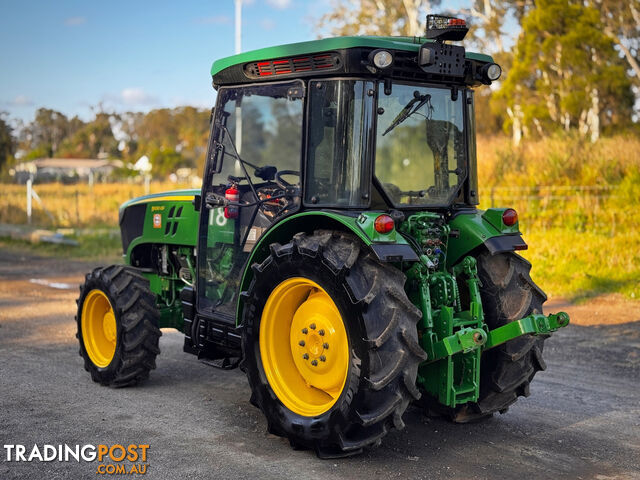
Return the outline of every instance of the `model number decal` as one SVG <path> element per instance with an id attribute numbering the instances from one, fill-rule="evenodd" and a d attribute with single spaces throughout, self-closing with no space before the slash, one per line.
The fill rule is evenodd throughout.
<path id="1" fill-rule="evenodd" d="M 215 224 L 221 227 L 226 225 L 228 220 L 224 215 L 224 207 L 220 207 L 209 211 L 209 225 L 213 226 L 215 221 Z"/>

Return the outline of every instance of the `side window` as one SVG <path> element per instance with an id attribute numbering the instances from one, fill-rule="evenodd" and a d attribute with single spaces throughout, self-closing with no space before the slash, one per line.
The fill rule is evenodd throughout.
<path id="1" fill-rule="evenodd" d="M 234 317 L 239 285 L 246 260 L 263 233 L 282 216 L 297 210 L 300 204 L 300 173 L 304 95 L 304 86 L 301 81 L 276 84 L 220 88 L 210 148 L 214 161 L 208 165 L 205 196 L 222 197 L 234 203 L 227 206 L 209 205 L 201 216 L 198 256 L 199 267 L 198 290 L 199 310 L 230 319 Z"/>
<path id="2" fill-rule="evenodd" d="M 218 121 L 224 124 L 228 133 L 224 132 L 222 136 L 226 154 L 233 154 L 233 144 L 244 161 L 253 182 L 263 181 L 254 175 L 253 165 L 258 167 L 273 166 L 279 171 L 299 171 L 302 137 L 301 129 L 303 112 L 303 99 L 287 97 L 286 91 L 272 87 L 259 86 L 240 89 L 221 89 L 223 107 L 219 113 Z M 238 160 L 229 155 L 216 160 L 222 163 L 222 169 L 215 179 L 225 181 L 229 175 L 244 176 L 245 172 Z"/>
<path id="3" fill-rule="evenodd" d="M 370 172 L 367 159 L 370 155 L 369 148 L 372 117 L 374 85 L 370 82 L 343 80 L 336 81 L 311 81 L 309 91 L 309 133 L 308 158 L 305 185 L 305 203 L 315 205 L 353 207 L 366 206 L 369 200 Z"/>

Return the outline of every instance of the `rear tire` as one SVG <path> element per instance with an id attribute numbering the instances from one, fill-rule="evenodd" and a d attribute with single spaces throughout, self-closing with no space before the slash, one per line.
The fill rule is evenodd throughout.
<path id="1" fill-rule="evenodd" d="M 254 277 L 247 292 L 243 318 L 243 362 L 241 366 L 246 373 L 252 391 L 251 402 L 265 413 L 269 432 L 288 438 L 293 448 L 312 448 L 322 459 L 360 453 L 364 448 L 377 445 L 390 428 L 404 428 L 402 416 L 410 400 L 420 398 L 415 383 L 418 365 L 426 357 L 417 341 L 416 325 L 421 313 L 408 299 L 404 291 L 405 276 L 399 270 L 379 262 L 353 235 L 329 231 L 316 231 L 312 236 L 300 232 L 287 245 L 271 244 L 271 254 L 259 265 L 253 264 Z M 345 359 L 346 376 L 342 390 L 335 395 L 335 402 L 324 412 L 321 408 L 309 415 L 298 413 L 289 398 L 278 398 L 279 384 L 269 384 L 269 352 L 261 352 L 260 331 L 263 322 L 268 329 L 270 302 L 279 300 L 277 291 L 296 281 L 314 284 L 327 294 L 338 309 L 348 340 Z M 295 316 L 284 325 L 292 325 L 291 330 L 281 332 L 291 343 L 291 358 L 303 355 L 297 349 L 299 330 Z M 307 298 L 293 303 L 295 312 L 302 311 L 302 307 L 319 290 L 312 288 Z M 305 388 L 293 388 L 295 378 L 290 375 L 293 395 Z M 303 367 L 294 372 L 306 379 Z M 333 344 L 327 352 L 335 351 Z M 303 393 L 298 393 L 303 404 Z"/>
<path id="2" fill-rule="evenodd" d="M 505 413 L 512 404 L 521 396 L 529 396 L 530 383 L 537 372 L 547 368 L 542 356 L 545 339 L 549 336 L 524 335 L 484 352 L 481 359 L 480 392 L 478 402 L 461 405 L 454 409 L 439 407 L 430 402 L 431 407 L 458 423 L 466 423 L 478 421 L 491 417 L 496 412 Z M 547 297 L 543 291 L 534 283 L 530 276 L 531 264 L 521 256 L 511 252 L 493 255 L 485 251 L 477 256 L 478 274 L 481 284 L 480 290 L 485 320 L 490 330 L 497 328 L 535 313 L 542 313 L 542 306 Z"/>
<path id="3" fill-rule="evenodd" d="M 147 378 L 150 371 L 155 368 L 155 358 L 160 352 L 158 343 L 161 332 L 158 327 L 159 313 L 155 305 L 155 295 L 150 291 L 148 280 L 131 268 L 118 265 L 95 269 L 86 275 L 85 282 L 81 285 L 76 318 L 77 324 L 77 336 L 80 346 L 79 354 L 84 360 L 84 366 L 94 381 L 106 386 L 122 387 L 135 384 Z"/>

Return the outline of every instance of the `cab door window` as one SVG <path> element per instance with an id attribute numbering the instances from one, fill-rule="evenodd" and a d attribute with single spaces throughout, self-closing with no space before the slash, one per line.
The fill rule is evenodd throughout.
<path id="1" fill-rule="evenodd" d="M 201 310 L 234 317 L 237 291 L 244 265 L 251 251 L 265 230 L 279 218 L 298 209 L 300 204 L 300 175 L 304 89 L 303 82 L 296 81 L 278 84 L 223 88 L 219 90 L 211 142 L 205 195 L 232 198 L 238 204 L 225 207 L 210 205 L 201 217 L 199 248 L 200 275 L 198 281 L 199 300 Z"/>

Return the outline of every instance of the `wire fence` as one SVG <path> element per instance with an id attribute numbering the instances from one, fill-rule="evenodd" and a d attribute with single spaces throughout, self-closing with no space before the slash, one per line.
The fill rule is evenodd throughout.
<path id="1" fill-rule="evenodd" d="M 581 231 L 587 230 L 605 232 L 614 235 L 620 228 L 620 220 L 625 217 L 625 211 L 629 206 L 617 185 L 545 185 L 541 186 L 496 186 L 480 192 L 481 206 L 485 208 L 492 207 L 511 207 L 517 209 L 523 229 L 534 228 L 548 229 L 561 227 Z"/>
<path id="2" fill-rule="evenodd" d="M 572 200 L 578 198 L 588 198 L 590 199 L 609 198 L 614 195 L 618 187 L 613 185 L 581 186 L 558 186 L 549 185 L 545 186 L 522 186 L 506 187 L 498 186 L 492 187 L 489 191 L 490 202 L 492 207 L 496 206 L 496 201 L 504 200 L 515 201 L 522 201 L 543 200 L 547 202 L 555 200 Z"/>
<path id="3" fill-rule="evenodd" d="M 35 201 L 31 202 L 27 185 L 4 184 L 0 185 L 0 223 L 19 224 L 28 224 L 31 217 L 31 225 L 47 228 L 85 228 L 97 226 L 118 227 L 118 213 L 120 205 L 130 199 L 146 194 L 189 187 L 185 185 L 173 183 L 151 183 L 149 187 L 141 184 L 123 182 L 90 185 L 82 184 L 65 185 L 61 184 L 39 184 L 33 185 L 31 198 Z"/>
<path id="4" fill-rule="evenodd" d="M 531 187 L 509 186 L 498 186 L 480 191 L 481 208 L 498 207 L 511 207 L 518 210 L 521 228 L 569 228 L 580 231 L 588 229 L 607 232 L 614 234 L 621 228 L 629 228 L 628 221 L 622 221 L 626 215 L 637 219 L 638 213 L 637 205 L 638 199 L 627 201 L 617 185 L 577 186 L 544 185 Z M 32 187 L 35 193 L 31 216 L 33 225 L 49 228 L 58 227 L 87 228 L 97 226 L 117 227 L 119 206 L 126 201 L 146 193 L 147 189 L 144 184 L 126 183 L 117 183 L 86 185 L 37 184 Z M 28 198 L 26 185 L 0 185 L 0 223 L 28 224 Z M 187 187 L 176 183 L 151 183 L 148 190 L 153 193 Z"/>

